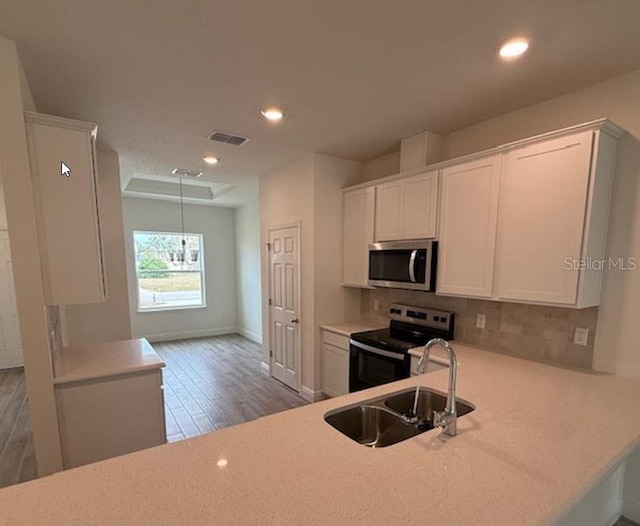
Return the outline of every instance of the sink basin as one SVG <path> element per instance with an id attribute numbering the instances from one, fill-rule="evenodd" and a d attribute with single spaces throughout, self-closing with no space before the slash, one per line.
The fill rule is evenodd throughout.
<path id="1" fill-rule="evenodd" d="M 419 392 L 418 403 L 416 414 L 420 420 L 432 421 L 432 416 L 434 411 L 443 411 L 446 406 L 446 396 L 422 387 Z M 415 388 L 408 391 L 390 395 L 384 399 L 385 406 L 400 414 L 405 414 L 413 409 L 415 393 Z M 456 409 L 458 418 L 475 410 L 472 406 L 456 398 Z"/>
<path id="2" fill-rule="evenodd" d="M 325 416 L 325 421 L 342 433 L 356 442 L 369 447 L 385 447 L 416 435 L 421 432 L 417 426 L 404 424 L 401 419 L 382 407 L 370 405 L 361 405 Z"/>
<path id="3" fill-rule="evenodd" d="M 412 409 L 415 392 L 415 387 L 366 401 L 358 405 L 331 411 L 324 415 L 325 421 L 334 428 L 352 440 L 368 447 L 377 448 L 389 446 L 434 429 L 431 423 L 433 411 L 444 411 L 447 396 L 427 388 L 420 388 L 419 395 L 418 410 L 419 424 L 410 424 L 403 421 L 402 415 L 407 413 Z M 466 402 L 456 399 L 458 418 L 474 410 L 473 406 Z"/>

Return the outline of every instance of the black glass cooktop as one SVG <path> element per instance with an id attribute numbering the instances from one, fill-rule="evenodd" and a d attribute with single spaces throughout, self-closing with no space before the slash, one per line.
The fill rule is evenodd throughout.
<path id="1" fill-rule="evenodd" d="M 414 325 L 405 323 L 392 321 L 389 328 L 375 330 L 356 333 L 351 335 L 351 340 L 380 349 L 405 354 L 412 348 L 425 345 L 432 338 L 448 336 L 441 331 L 424 327 L 418 327 Z"/>

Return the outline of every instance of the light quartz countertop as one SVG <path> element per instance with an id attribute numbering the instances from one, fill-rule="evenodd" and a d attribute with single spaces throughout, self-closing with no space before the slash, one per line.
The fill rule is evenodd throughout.
<path id="1" fill-rule="evenodd" d="M 376 325 L 364 323 L 345 323 L 347 324 L 334 325 L 330 325 L 319 327 L 323 330 L 335 333 L 344 336 L 348 337 L 354 333 L 361 332 L 383 328 L 379 325 Z"/>
<path id="2" fill-rule="evenodd" d="M 421 384 L 446 392 L 448 371 L 442 370 L 265 417 L 203 436 L 134 453 L 0 490 L 0 524 L 92 525 L 137 524 L 285 524 L 352 525 L 356 524 L 513 525 L 553 524 L 632 452 L 640 438 L 639 381 L 569 370 L 484 351 L 459 344 L 454 347 L 461 361 L 458 371 L 458 396 L 476 405 L 475 411 L 458 419 L 458 436 L 445 439 L 437 429 L 386 448 L 370 449 L 348 439 L 322 420 L 327 411 Z"/>
<path id="3" fill-rule="evenodd" d="M 56 357 L 54 366 L 55 372 L 54 384 L 60 384 L 122 375 L 144 370 L 162 368 L 165 364 L 146 339 L 142 338 L 81 346 L 63 348 Z"/>

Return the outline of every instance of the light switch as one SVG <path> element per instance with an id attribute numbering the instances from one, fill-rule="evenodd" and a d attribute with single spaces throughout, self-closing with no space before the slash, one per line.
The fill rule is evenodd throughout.
<path id="1" fill-rule="evenodd" d="M 477 316 L 476 323 L 476 327 L 479 328 L 484 329 L 486 326 L 486 315 L 484 314 L 478 314 Z"/>

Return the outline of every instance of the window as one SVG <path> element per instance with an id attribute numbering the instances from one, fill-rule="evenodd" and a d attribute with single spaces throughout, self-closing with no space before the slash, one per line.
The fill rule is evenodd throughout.
<path id="1" fill-rule="evenodd" d="M 138 303 L 138 311 L 152 311 L 199 307 L 204 307 L 206 303 L 204 283 L 203 238 L 201 234 L 187 234 L 133 231 L 134 242 Z M 186 242 L 186 253 L 183 258 L 182 245 L 183 238 Z"/>

